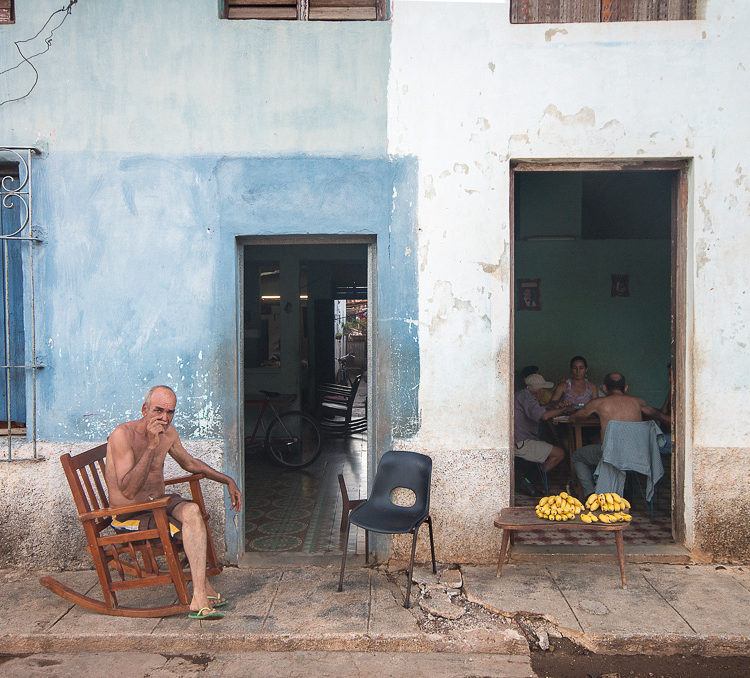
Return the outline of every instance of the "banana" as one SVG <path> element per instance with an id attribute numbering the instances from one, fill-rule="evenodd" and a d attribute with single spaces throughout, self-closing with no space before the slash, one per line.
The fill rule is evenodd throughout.
<path id="1" fill-rule="evenodd" d="M 600 505 L 598 501 L 599 500 L 594 500 L 590 506 L 590 510 L 595 511 L 599 509 Z"/>
<path id="2" fill-rule="evenodd" d="M 610 493 L 605 493 L 605 497 L 606 501 L 607 504 L 611 504 L 614 503 L 613 495 Z"/>

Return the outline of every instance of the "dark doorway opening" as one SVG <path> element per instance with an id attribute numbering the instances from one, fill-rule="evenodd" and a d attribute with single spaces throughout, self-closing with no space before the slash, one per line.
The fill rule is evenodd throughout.
<path id="1" fill-rule="evenodd" d="M 367 495 L 368 436 L 367 423 L 367 318 L 369 245 L 365 243 L 297 242 L 282 244 L 249 243 L 242 246 L 242 371 L 245 504 L 245 551 L 249 553 L 341 553 L 343 533 L 340 529 L 342 507 L 338 476 L 343 474 L 350 498 Z M 275 464 L 262 445 L 266 421 L 258 425 L 262 391 L 280 394 L 275 402 L 276 407 L 300 409 L 316 418 L 321 426 L 322 452 L 313 464 L 301 469 L 285 469 Z M 356 360 L 349 360 L 346 366 L 350 374 L 359 376 L 349 415 L 364 423 L 356 431 L 323 425 L 331 420 L 342 422 L 347 417 L 334 417 L 321 404 L 321 387 L 336 382 L 341 357 L 357 343 Z M 350 550 L 360 547 L 361 535 L 351 534 Z M 348 308 L 355 309 L 356 318 L 348 319 Z M 343 318 L 337 318 L 339 308 L 344 310 Z"/>
<path id="2" fill-rule="evenodd" d="M 662 163 L 518 162 L 513 165 L 512 180 L 514 240 L 513 317 L 515 392 L 525 388 L 522 372 L 533 367 L 555 386 L 571 378 L 570 361 L 575 356 L 584 356 L 588 365 L 586 376 L 595 396 L 604 395 L 600 388 L 605 373 L 619 371 L 626 375 L 630 394 L 640 396 L 657 409 L 675 402 L 675 392 L 670 387 L 670 364 L 680 373 L 680 351 L 684 302 L 678 280 L 683 255 L 685 164 L 666 161 Z M 643 478 L 630 477 L 625 491 L 633 506 L 634 519 L 624 538 L 632 544 L 667 544 L 682 532 L 682 449 L 674 441 L 682 423 L 678 414 L 664 430 L 672 438 L 671 454 L 662 455 L 664 470 L 652 503 L 646 502 L 638 485 L 644 488 Z M 515 457 L 513 493 L 515 505 L 535 505 L 539 496 L 576 488 L 576 474 L 569 459 L 577 444 L 571 430 L 562 422 L 541 422 L 540 439 L 565 449 L 565 459 L 545 474 L 540 465 Z M 577 544 L 599 545 L 587 533 L 571 533 L 570 539 Z M 584 443 L 599 442 L 599 430 L 595 427 L 583 432 Z M 541 545 L 531 534 L 519 537 L 517 543 Z"/>

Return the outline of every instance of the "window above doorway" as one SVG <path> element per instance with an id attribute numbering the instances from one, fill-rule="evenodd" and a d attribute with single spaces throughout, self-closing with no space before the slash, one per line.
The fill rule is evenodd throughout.
<path id="1" fill-rule="evenodd" d="M 385 0 L 223 0 L 222 18 L 231 20 L 238 19 L 321 21 L 386 21 L 386 7 Z"/>
<path id="2" fill-rule="evenodd" d="M 697 18 L 697 0 L 511 0 L 511 23 L 523 24 L 540 23 L 568 23 L 688 20 Z"/>

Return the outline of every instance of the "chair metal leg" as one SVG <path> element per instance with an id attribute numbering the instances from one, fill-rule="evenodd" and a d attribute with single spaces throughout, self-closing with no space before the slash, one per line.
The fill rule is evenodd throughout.
<path id="1" fill-rule="evenodd" d="M 433 531 L 432 521 L 431 516 L 428 515 L 426 519 L 427 523 L 428 523 L 429 533 L 431 552 L 433 571 L 433 573 L 436 573 L 436 563 L 434 546 Z"/>
<path id="2" fill-rule="evenodd" d="M 415 558 L 415 554 L 419 525 L 417 525 L 413 531 L 413 540 L 408 574 L 408 578 L 406 595 L 406 599 L 403 606 L 408 609 L 410 606 L 410 591 L 412 582 L 414 558 Z"/>
<path id="3" fill-rule="evenodd" d="M 369 531 L 365 529 L 365 561 L 367 565 L 369 562 Z"/>
<path id="4" fill-rule="evenodd" d="M 338 587 L 338 592 L 341 592 L 343 589 L 343 580 L 344 574 L 347 555 L 348 545 L 348 541 L 350 530 L 351 523 L 348 519 L 343 544 L 343 549 L 340 577 Z"/>
<path id="5" fill-rule="evenodd" d="M 537 465 L 541 479 L 545 489 L 545 493 L 549 493 L 549 489 L 547 473 L 543 463 L 538 463 Z"/>

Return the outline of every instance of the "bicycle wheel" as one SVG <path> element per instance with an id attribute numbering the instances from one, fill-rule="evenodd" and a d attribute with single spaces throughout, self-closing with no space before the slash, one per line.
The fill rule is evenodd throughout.
<path id="1" fill-rule="evenodd" d="M 336 384 L 346 386 L 350 386 L 351 384 L 349 380 L 346 368 L 340 367 L 336 375 Z"/>
<path id="2" fill-rule="evenodd" d="M 269 427 L 266 436 L 266 446 L 273 459 L 282 466 L 293 468 L 302 468 L 314 462 L 321 453 L 321 444 L 320 433 L 316 422 L 312 417 L 300 411 L 288 411 L 279 415 Z"/>

